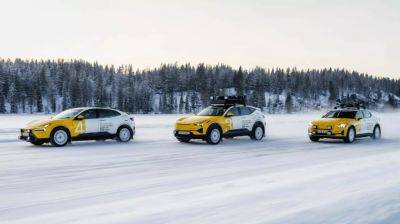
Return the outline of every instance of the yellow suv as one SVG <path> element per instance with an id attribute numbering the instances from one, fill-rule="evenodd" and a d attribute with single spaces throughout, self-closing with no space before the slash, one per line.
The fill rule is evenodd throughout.
<path id="1" fill-rule="evenodd" d="M 49 142 L 54 146 L 65 146 L 69 141 L 84 140 L 102 140 L 115 138 L 119 141 L 124 142 L 130 141 L 135 133 L 135 127 L 133 117 L 123 112 L 117 110 L 106 108 L 87 107 L 83 108 L 75 108 L 67 110 L 49 119 L 45 119 L 31 122 L 25 128 L 21 129 L 20 139 L 31 143 L 35 145 L 40 145 Z"/>
<path id="2" fill-rule="evenodd" d="M 211 97 L 211 106 L 204 109 L 195 116 L 185 117 L 178 119 L 175 125 L 174 136 L 181 142 L 188 142 L 192 139 L 200 139 L 204 140 L 209 144 L 217 144 L 221 141 L 223 137 L 228 138 L 232 138 L 238 136 L 249 136 L 255 140 L 261 140 L 265 135 L 265 129 L 266 125 L 265 118 L 260 109 L 250 106 L 246 106 L 244 97 L 234 97 Z"/>
<path id="3" fill-rule="evenodd" d="M 354 108 L 344 108 L 340 109 L 331 110 L 320 119 L 310 122 L 308 129 L 308 134 L 311 141 L 318 141 L 323 138 L 342 139 L 348 143 L 352 143 L 356 138 L 361 137 L 367 137 L 369 136 L 374 139 L 379 139 L 381 136 L 381 127 L 379 123 L 379 119 L 375 116 L 369 111 L 364 109 Z"/>

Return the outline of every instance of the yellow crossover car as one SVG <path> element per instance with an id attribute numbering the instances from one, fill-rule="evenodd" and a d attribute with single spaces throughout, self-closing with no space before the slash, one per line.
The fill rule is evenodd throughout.
<path id="1" fill-rule="evenodd" d="M 101 108 L 90 107 L 86 108 L 76 108 L 67 110 L 49 119 L 45 119 L 31 122 L 25 128 L 21 129 L 20 139 L 27 141 L 35 145 L 41 145 L 48 142 L 55 146 L 65 146 L 68 142 L 76 140 L 102 140 L 114 138 L 122 142 L 127 142 L 131 140 L 135 132 L 135 126 L 133 117 L 123 112 L 117 110 L 106 108 Z"/>
<path id="2" fill-rule="evenodd" d="M 265 129 L 266 125 L 265 118 L 260 109 L 245 105 L 244 98 L 230 97 L 220 97 L 213 100 L 212 105 L 206 108 L 194 116 L 179 118 L 175 125 L 174 136 L 181 142 L 188 142 L 192 139 L 201 139 L 210 144 L 217 144 L 221 141 L 223 137 L 228 138 L 232 138 L 236 136 L 249 136 L 255 140 L 261 140 L 265 135 Z"/>
<path id="3" fill-rule="evenodd" d="M 358 137 L 367 137 L 369 136 L 374 139 L 379 139 L 381 136 L 381 127 L 379 123 L 379 119 L 373 115 L 370 111 L 362 109 L 352 108 L 345 108 L 330 111 L 326 114 L 320 119 L 310 122 L 308 129 L 308 134 L 311 141 L 317 141 L 323 138 L 343 139 L 346 143 L 351 143 Z"/>

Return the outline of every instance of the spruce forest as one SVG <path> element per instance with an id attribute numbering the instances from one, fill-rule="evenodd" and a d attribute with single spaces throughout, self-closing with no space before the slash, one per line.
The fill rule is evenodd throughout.
<path id="1" fill-rule="evenodd" d="M 45 60 L 39 61 L 35 60 L 9 59 L 0 59 L 0 113 L 52 113 L 59 112 L 72 107 L 93 106 L 110 107 L 132 113 L 194 113 L 208 105 L 210 96 L 223 95 L 245 95 L 249 104 L 260 108 L 267 113 L 278 113 L 325 109 L 334 106 L 337 99 L 357 98 L 364 101 L 372 109 L 381 110 L 400 107 L 400 80 L 373 76 L 356 72 L 333 68 L 301 70 L 294 68 L 283 69 L 279 68 L 266 69 L 259 67 L 251 69 L 233 68 L 227 65 L 220 64 L 216 65 L 164 64 L 157 68 L 144 70 L 136 70 L 130 65 L 117 67 L 88 62 L 80 60 Z"/>

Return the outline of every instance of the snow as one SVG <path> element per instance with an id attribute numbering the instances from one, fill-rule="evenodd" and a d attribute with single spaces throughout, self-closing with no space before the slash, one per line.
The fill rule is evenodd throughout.
<path id="1" fill-rule="evenodd" d="M 319 117 L 316 113 L 286 115 L 267 115 L 267 138 L 261 142 L 255 142 L 246 137 L 224 140 L 222 144 L 214 146 L 207 145 L 200 141 L 187 144 L 177 142 L 172 135 L 173 123 L 179 115 L 139 115 L 135 117 L 137 133 L 133 142 L 124 145 L 113 141 L 99 142 L 77 142 L 62 148 L 38 147 L 16 140 L 18 129 L 31 120 L 46 117 L 46 115 L 0 115 L 0 223 L 160 223 L 229 223 L 398 223 L 400 216 L 400 113 L 386 113 L 380 114 L 384 138 L 377 142 L 368 138 L 358 140 L 352 145 L 333 140 L 315 143 L 309 141 L 305 132 L 309 120 Z"/>

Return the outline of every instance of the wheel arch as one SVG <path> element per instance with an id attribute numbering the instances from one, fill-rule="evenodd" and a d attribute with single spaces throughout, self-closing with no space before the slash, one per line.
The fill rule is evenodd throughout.
<path id="1" fill-rule="evenodd" d="M 252 130 L 253 129 L 254 129 L 255 126 L 260 125 L 264 131 L 265 133 L 265 128 L 264 123 L 258 120 L 253 124 Z"/>
<path id="2" fill-rule="evenodd" d="M 223 129 L 221 125 L 215 122 L 214 122 L 210 124 L 209 124 L 207 128 L 206 133 L 208 133 L 211 129 L 211 128 L 216 126 L 217 127 L 220 129 L 222 135 L 223 133 Z"/>
<path id="3" fill-rule="evenodd" d="M 123 124 L 119 125 L 115 134 L 115 135 L 119 135 L 118 134 L 120 130 L 120 129 L 125 128 L 127 128 L 131 133 L 131 140 L 133 137 L 134 133 L 131 127 L 132 126 L 130 126 L 126 124 Z"/>
<path id="4" fill-rule="evenodd" d="M 69 128 L 63 125 L 58 125 L 54 127 L 53 127 L 50 133 L 49 139 L 55 131 L 59 129 L 64 129 L 66 130 L 69 137 L 69 138 L 73 137 L 71 136 L 71 132 Z"/>

